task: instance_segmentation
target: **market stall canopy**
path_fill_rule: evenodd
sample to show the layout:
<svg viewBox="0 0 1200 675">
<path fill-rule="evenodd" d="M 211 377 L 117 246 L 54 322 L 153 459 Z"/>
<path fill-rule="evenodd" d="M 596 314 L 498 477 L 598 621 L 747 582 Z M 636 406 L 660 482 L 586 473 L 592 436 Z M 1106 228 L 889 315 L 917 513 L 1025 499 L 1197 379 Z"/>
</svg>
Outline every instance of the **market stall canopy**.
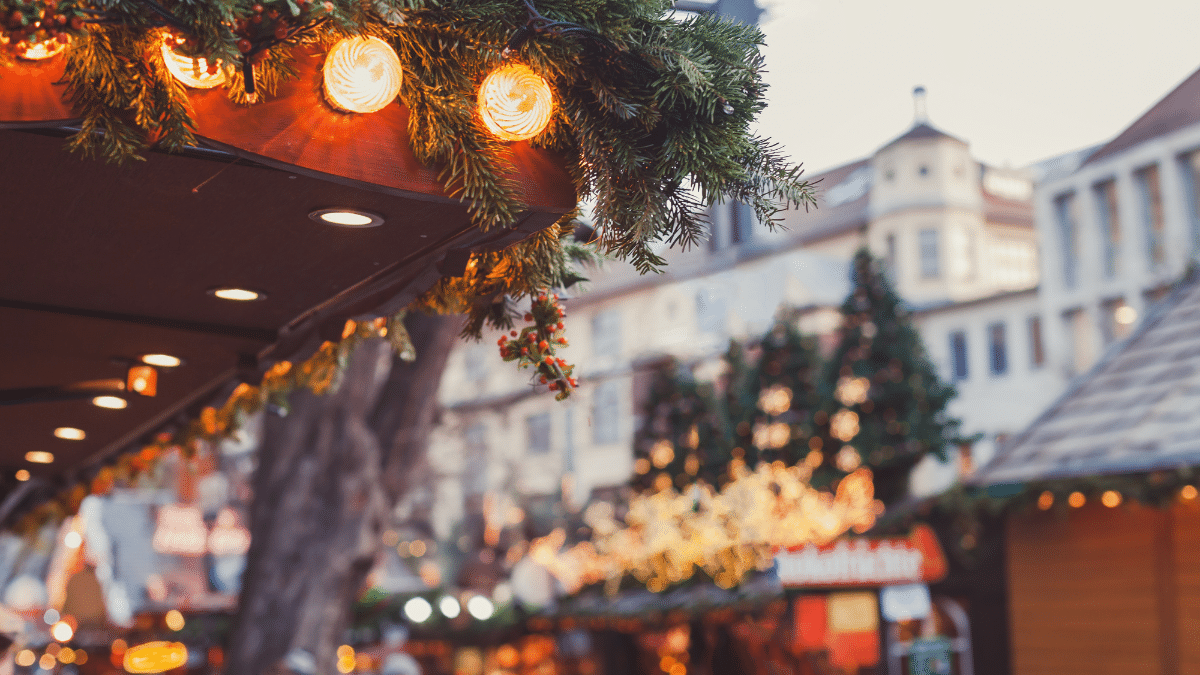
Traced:
<svg viewBox="0 0 1200 675">
<path fill-rule="evenodd" d="M 1080 377 L 1054 405 L 1009 443 L 971 481 L 978 485 L 996 485 L 1104 474 L 1136 473 L 1200 465 L 1200 417 L 1194 413 L 1200 408 L 1200 276 L 1193 272 L 1150 312 L 1136 332 L 1112 348 L 1090 372 Z"/>
<path fill-rule="evenodd" d="M 294 357 L 339 334 L 347 318 L 394 314 L 443 275 L 461 273 L 469 252 L 504 247 L 548 226 L 576 206 L 573 185 L 561 158 L 519 142 L 511 145 L 511 178 L 526 209 L 513 227 L 483 232 L 472 224 L 466 205 L 446 192 L 436 167 L 421 166 L 410 150 L 406 109 L 395 103 L 374 114 L 345 114 L 331 109 L 320 93 L 317 55 L 298 59 L 299 76 L 258 106 L 236 106 L 221 89 L 190 92 L 200 146 L 178 154 L 148 152 L 144 160 L 115 165 L 70 154 L 63 146 L 76 117 L 64 95 L 62 58 L 22 63 L 0 75 L 0 180 L 6 196 L 0 287 L 0 467 L 8 482 L 19 469 L 42 478 L 66 477 L 138 441 L 244 378 L 253 379 L 275 360 Z M 180 366 L 159 368 L 155 397 L 123 394 L 125 409 L 100 408 L 90 400 L 148 353 L 181 358 Z M 374 227 L 344 227 L 311 216 L 327 208 L 369 215 Z M 222 287 L 258 292 L 255 301 L 226 300 L 213 294 Z M 52 463 L 26 461 L 28 452 L 52 453 Z M 63 400 L 64 385 L 74 385 L 75 400 Z"/>
</svg>

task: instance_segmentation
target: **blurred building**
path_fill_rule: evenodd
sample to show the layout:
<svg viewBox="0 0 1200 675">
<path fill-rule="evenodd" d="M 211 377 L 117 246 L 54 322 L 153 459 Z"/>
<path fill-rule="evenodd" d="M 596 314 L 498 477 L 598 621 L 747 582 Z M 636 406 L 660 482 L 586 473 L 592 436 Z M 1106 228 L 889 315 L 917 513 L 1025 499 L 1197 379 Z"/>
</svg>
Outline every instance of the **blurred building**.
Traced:
<svg viewBox="0 0 1200 675">
<path fill-rule="evenodd" d="M 692 251 L 662 250 L 669 263 L 664 274 L 641 276 L 627 264 L 611 263 L 590 272 L 585 291 L 568 300 L 566 360 L 579 365 L 580 388 L 563 404 L 497 356 L 496 333 L 454 349 L 438 393 L 444 411 L 430 448 L 430 474 L 424 485 L 425 510 L 438 538 L 457 536 L 464 519 L 498 520 L 516 505 L 515 496 L 545 495 L 547 503 L 581 504 L 595 491 L 625 486 L 632 473 L 632 442 L 650 369 L 668 356 L 693 367 L 701 379 L 715 378 L 730 340 L 756 339 L 768 329 L 781 307 L 798 310 L 800 328 L 831 343 L 839 321 L 838 307 L 849 293 L 848 260 L 864 244 L 884 260 L 902 297 L 909 300 L 931 356 L 943 376 L 961 388 L 952 412 L 964 418 L 967 433 L 983 432 L 988 450 L 994 437 L 1019 430 L 1059 392 L 1061 384 L 1045 370 L 1037 294 L 1038 264 L 1029 175 L 1021 171 L 986 166 L 971 156 L 967 142 L 932 127 L 923 112 L 923 92 L 917 91 L 915 125 L 871 156 L 811 177 L 819 187 L 818 208 L 784 211 L 782 227 L 771 230 L 754 221 L 745 205 L 725 204 L 712 208 L 712 239 Z M 950 484 L 968 464 L 957 458 L 946 466 L 933 461 L 918 468 L 913 490 L 925 494 Z"/>
<path fill-rule="evenodd" d="M 1047 161 L 1038 167 L 1043 175 L 1036 191 L 1036 211 L 1042 237 L 1043 273 L 1041 296 L 1049 367 L 1064 378 L 1086 372 L 1106 349 L 1129 334 L 1138 318 L 1180 277 L 1200 246 L 1200 75 L 1197 71 L 1108 143 Z"/>
</svg>

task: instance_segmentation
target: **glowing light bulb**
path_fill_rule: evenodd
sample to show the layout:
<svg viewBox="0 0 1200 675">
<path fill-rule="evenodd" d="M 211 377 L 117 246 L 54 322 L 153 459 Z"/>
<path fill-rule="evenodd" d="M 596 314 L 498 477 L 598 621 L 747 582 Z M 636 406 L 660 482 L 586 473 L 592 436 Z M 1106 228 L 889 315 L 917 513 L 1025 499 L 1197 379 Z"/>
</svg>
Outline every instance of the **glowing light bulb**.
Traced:
<svg viewBox="0 0 1200 675">
<path fill-rule="evenodd" d="M 19 469 L 15 474 L 15 479 L 21 482 L 28 481 L 31 477 L 30 471 L 23 469 Z"/>
<path fill-rule="evenodd" d="M 177 357 L 165 354 L 144 354 L 139 358 L 142 362 L 148 365 L 171 368 L 179 366 L 182 360 Z"/>
<path fill-rule="evenodd" d="M 478 103 L 481 116 L 489 131 L 502 140 L 511 141 L 527 140 L 540 133 L 548 126 L 553 109 L 553 96 L 548 82 L 527 66 L 520 64 L 510 64 L 494 71 L 485 78 L 478 95 Z"/>
<path fill-rule="evenodd" d="M 49 59 L 61 53 L 67 46 L 67 42 L 60 42 L 56 39 L 50 39 L 30 45 L 22 51 L 17 51 L 17 56 L 22 59 L 34 61 Z"/>
<path fill-rule="evenodd" d="M 368 36 L 344 39 L 335 44 L 328 54 L 323 68 L 324 90 L 329 102 L 336 108 L 346 112 L 369 113 L 381 110 L 393 101 L 399 93 L 403 76 L 403 70 L 398 57 L 390 45 L 378 38 Z"/>
<path fill-rule="evenodd" d="M 43 451 L 30 451 L 25 454 L 25 459 L 31 463 L 48 464 L 54 462 L 54 456 L 52 453 Z"/>
<path fill-rule="evenodd" d="M 421 623 L 429 619 L 432 615 L 433 609 L 431 604 L 423 598 L 419 597 L 414 597 L 407 601 L 403 607 L 404 614 L 411 620 L 417 623 Z"/>
<path fill-rule="evenodd" d="M 215 289 L 211 291 L 214 296 L 223 299 L 235 301 L 251 301 L 256 300 L 263 296 L 259 293 L 254 291 L 238 288 L 226 287 Z"/>
<path fill-rule="evenodd" d="M 64 538 L 64 543 L 67 548 L 76 549 L 82 545 L 82 537 L 78 532 L 72 531 L 66 534 Z"/>
<path fill-rule="evenodd" d="M 60 642 L 67 642 L 74 636 L 74 629 L 65 621 L 59 621 L 52 626 L 50 632 L 54 639 Z"/>
<path fill-rule="evenodd" d="M 459 602 L 454 597 L 446 596 L 439 601 L 439 609 L 443 615 L 448 618 L 453 619 L 459 616 L 461 609 Z"/>
<path fill-rule="evenodd" d="M 483 596 L 477 595 L 469 599 L 467 603 L 467 611 L 476 619 L 481 621 L 489 619 L 494 613 L 494 606 L 492 602 Z"/>
<path fill-rule="evenodd" d="M 98 396 L 92 399 L 93 405 L 103 408 L 117 410 L 127 408 L 127 401 L 119 397 L 106 395 L 104 396 Z"/>
<path fill-rule="evenodd" d="M 86 433 L 81 429 L 70 427 L 59 427 L 54 430 L 54 435 L 60 439 L 69 440 L 84 440 L 86 437 Z"/>
<path fill-rule="evenodd" d="M 181 42 L 168 35 L 164 40 L 161 50 L 165 65 L 172 76 L 187 87 L 199 89 L 209 89 L 223 84 L 226 80 L 224 71 L 220 67 L 220 61 L 216 62 L 217 68 L 213 69 L 204 57 L 193 57 L 175 52 L 174 48 Z"/>
<path fill-rule="evenodd" d="M 185 619 L 179 610 L 172 609 L 166 613 L 164 620 L 167 627 L 173 631 L 178 631 L 183 629 L 185 625 Z"/>
<path fill-rule="evenodd" d="M 124 653 L 123 664 L 125 670 L 130 673 L 158 673 L 177 668 L 185 664 L 187 660 L 187 649 L 182 643 L 174 642 L 156 641 L 128 648 Z"/>
</svg>

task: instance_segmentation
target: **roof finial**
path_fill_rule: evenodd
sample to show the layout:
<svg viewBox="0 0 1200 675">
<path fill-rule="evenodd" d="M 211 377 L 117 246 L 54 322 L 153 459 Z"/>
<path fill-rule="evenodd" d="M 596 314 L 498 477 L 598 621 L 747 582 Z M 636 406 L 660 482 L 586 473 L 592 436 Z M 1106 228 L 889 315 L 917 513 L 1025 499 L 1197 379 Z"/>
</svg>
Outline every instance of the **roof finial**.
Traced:
<svg viewBox="0 0 1200 675">
<path fill-rule="evenodd" d="M 914 124 L 920 124 L 928 121 L 926 105 L 926 91 L 924 86 L 919 85 L 913 88 L 914 116 Z"/>
</svg>

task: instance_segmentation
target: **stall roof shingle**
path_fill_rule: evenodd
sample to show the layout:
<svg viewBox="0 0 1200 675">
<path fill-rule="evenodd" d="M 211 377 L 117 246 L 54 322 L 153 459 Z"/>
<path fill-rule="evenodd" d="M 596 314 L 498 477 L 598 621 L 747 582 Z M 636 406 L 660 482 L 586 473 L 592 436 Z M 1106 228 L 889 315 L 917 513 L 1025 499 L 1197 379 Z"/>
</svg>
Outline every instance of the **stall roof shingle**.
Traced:
<svg viewBox="0 0 1200 675">
<path fill-rule="evenodd" d="M 1194 273 L 1147 315 L 1143 325 L 1123 342 L 1113 347 L 1090 372 L 1080 377 L 1058 401 L 999 452 L 996 458 L 982 469 L 972 482 L 979 484 L 999 484 L 1088 475 L 1140 472 L 1200 464 L 1200 276 Z"/>
</svg>

